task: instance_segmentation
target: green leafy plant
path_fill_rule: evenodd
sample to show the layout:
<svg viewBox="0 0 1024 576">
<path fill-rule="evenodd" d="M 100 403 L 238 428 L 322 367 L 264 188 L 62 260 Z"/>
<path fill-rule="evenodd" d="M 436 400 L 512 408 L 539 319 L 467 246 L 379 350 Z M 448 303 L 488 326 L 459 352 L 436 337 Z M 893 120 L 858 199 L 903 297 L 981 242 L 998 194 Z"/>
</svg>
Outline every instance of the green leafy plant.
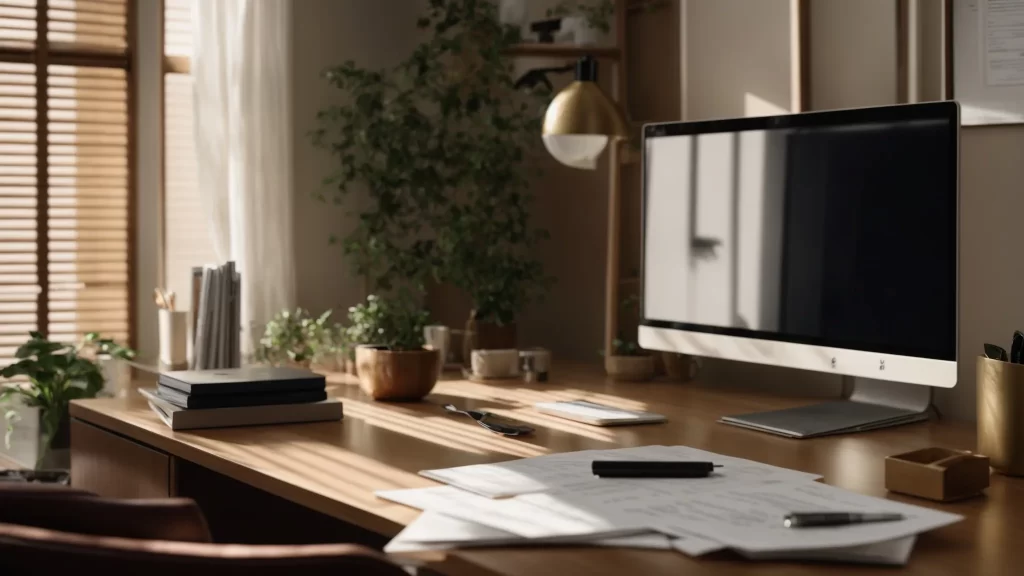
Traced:
<svg viewBox="0 0 1024 576">
<path fill-rule="evenodd" d="M 383 346 L 394 351 L 420 350 L 424 344 L 423 328 L 428 324 L 429 314 L 416 304 L 412 297 L 405 295 L 385 299 L 372 294 L 367 297 L 366 302 L 349 308 L 348 340 L 354 344 Z"/>
<path fill-rule="evenodd" d="M 340 323 L 336 323 L 330 326 L 324 326 L 322 333 L 321 341 L 316 347 L 314 362 L 326 366 L 332 366 L 336 369 L 341 361 L 353 358 L 353 349 L 348 336 L 348 329 Z"/>
<path fill-rule="evenodd" d="M 388 70 L 369 70 L 350 61 L 326 71 L 326 79 L 345 100 L 318 113 L 319 127 L 312 135 L 315 144 L 331 152 L 340 161 L 318 196 L 324 202 L 359 207 L 357 227 L 340 241 L 356 272 L 369 278 L 373 290 L 385 293 L 403 287 L 422 289 L 428 279 L 451 283 L 471 296 L 481 319 L 507 323 L 529 302 L 541 294 L 548 282 L 533 249 L 547 234 L 530 226 L 528 181 L 535 172 L 527 164 L 528 151 L 538 149 L 542 115 L 548 94 L 515 90 L 514 70 L 504 51 L 520 40 L 519 30 L 499 23 L 494 0 L 432 0 L 416 26 L 431 33 L 403 62 Z M 354 190 L 366 190 L 366 198 L 350 204 Z"/>
<path fill-rule="evenodd" d="M 613 350 L 612 352 L 614 356 L 644 356 L 649 355 L 649 351 L 642 349 L 636 340 L 626 338 L 620 331 L 612 343 Z M 636 313 L 639 311 L 640 299 L 636 294 L 631 294 L 620 300 L 620 313 Z M 600 354 L 604 354 L 603 349 Z"/>
<path fill-rule="evenodd" d="M 302 364 L 310 362 L 324 343 L 327 326 L 332 311 L 328 310 L 316 318 L 303 309 L 298 307 L 295 311 L 285 310 L 278 313 L 266 326 L 256 352 L 257 361 L 275 365 L 288 362 Z"/>
<path fill-rule="evenodd" d="M 79 348 L 79 353 L 85 350 L 90 350 L 97 356 L 107 356 L 127 360 L 135 358 L 136 354 L 135 350 L 117 343 L 117 342 L 110 338 L 103 338 L 99 332 L 90 332 L 85 335 L 82 345 Z"/>
<path fill-rule="evenodd" d="M 615 0 L 598 0 L 594 2 L 571 0 L 562 0 L 559 4 L 547 10 L 547 17 L 552 18 L 563 17 L 577 14 L 582 15 L 590 28 L 600 31 L 606 34 L 611 32 L 611 21 L 614 15 L 615 7 Z"/>
<path fill-rule="evenodd" d="M 0 376 L 8 380 L 22 375 L 28 379 L 27 383 L 16 382 L 4 384 L 0 391 L 0 405 L 8 405 L 4 415 L 8 425 L 4 443 L 9 444 L 16 412 L 9 406 L 14 398 L 21 398 L 26 406 L 40 408 L 43 431 L 43 446 L 48 449 L 63 423 L 67 418 L 70 400 L 95 397 L 103 386 L 103 377 L 97 365 L 91 361 L 78 355 L 78 351 L 74 345 L 48 341 L 40 332 L 30 332 L 30 339 L 18 348 L 15 354 L 17 361 L 0 371 Z"/>
</svg>

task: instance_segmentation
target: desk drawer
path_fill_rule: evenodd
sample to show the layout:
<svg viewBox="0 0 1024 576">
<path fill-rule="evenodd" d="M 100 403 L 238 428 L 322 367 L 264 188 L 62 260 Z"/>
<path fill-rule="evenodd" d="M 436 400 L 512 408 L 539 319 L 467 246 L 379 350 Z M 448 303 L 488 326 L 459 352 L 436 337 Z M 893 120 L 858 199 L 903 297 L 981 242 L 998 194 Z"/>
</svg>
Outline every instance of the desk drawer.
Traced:
<svg viewBox="0 0 1024 576">
<path fill-rule="evenodd" d="M 71 420 L 71 482 L 74 487 L 93 492 L 101 496 L 124 498 L 158 498 L 171 496 L 171 456 L 76 419 Z"/>
</svg>

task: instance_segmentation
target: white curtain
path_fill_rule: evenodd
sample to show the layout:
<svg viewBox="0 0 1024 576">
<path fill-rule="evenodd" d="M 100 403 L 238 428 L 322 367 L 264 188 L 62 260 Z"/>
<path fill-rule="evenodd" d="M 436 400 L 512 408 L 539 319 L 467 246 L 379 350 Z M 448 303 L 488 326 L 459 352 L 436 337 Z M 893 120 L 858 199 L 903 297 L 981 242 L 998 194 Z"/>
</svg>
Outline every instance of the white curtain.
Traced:
<svg viewBox="0 0 1024 576">
<path fill-rule="evenodd" d="M 295 307 L 295 278 L 292 248 L 292 125 L 290 97 L 290 34 L 291 16 L 289 0 L 193 0 L 194 44 L 192 71 L 195 82 L 195 133 L 200 193 L 207 206 L 215 252 L 219 261 L 235 260 L 242 277 L 242 354 L 247 354 L 251 345 L 250 326 L 259 329 L 280 309 Z"/>
</svg>

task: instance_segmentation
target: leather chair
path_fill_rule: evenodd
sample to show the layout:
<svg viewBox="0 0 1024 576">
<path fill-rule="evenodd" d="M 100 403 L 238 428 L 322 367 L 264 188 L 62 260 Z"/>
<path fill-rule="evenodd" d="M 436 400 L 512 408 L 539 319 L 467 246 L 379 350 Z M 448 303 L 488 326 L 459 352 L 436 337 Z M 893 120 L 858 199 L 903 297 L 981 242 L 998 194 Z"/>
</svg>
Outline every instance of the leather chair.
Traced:
<svg viewBox="0 0 1024 576">
<path fill-rule="evenodd" d="M 236 574 L 251 576 L 302 574 L 407 576 L 406 572 L 375 551 L 359 546 L 342 544 L 283 546 L 256 546 L 212 543 L 205 519 L 195 502 L 189 499 L 123 500 L 98 497 L 87 492 L 70 488 L 27 484 L 0 484 L 0 574 L 59 574 L 71 569 L 88 574 L 144 574 L 148 576 L 225 576 Z"/>
<path fill-rule="evenodd" d="M 39 484 L 0 484 L 0 523 L 31 526 L 72 533 L 102 536 L 199 542 L 211 542 L 210 533 L 201 510 L 192 500 L 175 498 L 148 500 L 127 500 L 102 498 L 85 491 L 59 486 Z"/>
<path fill-rule="evenodd" d="M 404 571 L 376 552 L 359 546 L 342 544 L 287 546 L 257 546 L 150 540 L 75 534 L 33 527 L 0 523 L 0 574 L 84 574 L 166 576 L 289 576 L 295 574 L 306 576 L 409 576 Z"/>
</svg>

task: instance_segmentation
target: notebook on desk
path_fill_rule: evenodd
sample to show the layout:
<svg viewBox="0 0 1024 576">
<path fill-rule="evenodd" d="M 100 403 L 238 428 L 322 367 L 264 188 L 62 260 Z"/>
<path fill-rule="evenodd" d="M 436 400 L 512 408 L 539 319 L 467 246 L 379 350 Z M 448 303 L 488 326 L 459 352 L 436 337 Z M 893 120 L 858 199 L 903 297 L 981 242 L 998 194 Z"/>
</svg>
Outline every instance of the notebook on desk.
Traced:
<svg viewBox="0 0 1024 576">
<path fill-rule="evenodd" d="M 209 370 L 195 370 L 162 372 L 159 377 L 160 385 L 175 389 L 187 394 L 196 395 L 222 395 L 229 394 L 291 392 L 325 389 L 325 376 L 308 370 L 288 367 L 258 366 L 240 368 Z"/>
<path fill-rule="evenodd" d="M 343 406 L 341 401 L 331 398 L 318 402 L 295 404 L 199 409 L 188 409 L 177 406 L 160 397 L 154 389 L 140 389 L 139 391 L 147 400 L 150 407 L 163 422 L 173 430 L 188 430 L 210 428 L 331 421 L 341 420 L 343 416 Z"/>
</svg>

